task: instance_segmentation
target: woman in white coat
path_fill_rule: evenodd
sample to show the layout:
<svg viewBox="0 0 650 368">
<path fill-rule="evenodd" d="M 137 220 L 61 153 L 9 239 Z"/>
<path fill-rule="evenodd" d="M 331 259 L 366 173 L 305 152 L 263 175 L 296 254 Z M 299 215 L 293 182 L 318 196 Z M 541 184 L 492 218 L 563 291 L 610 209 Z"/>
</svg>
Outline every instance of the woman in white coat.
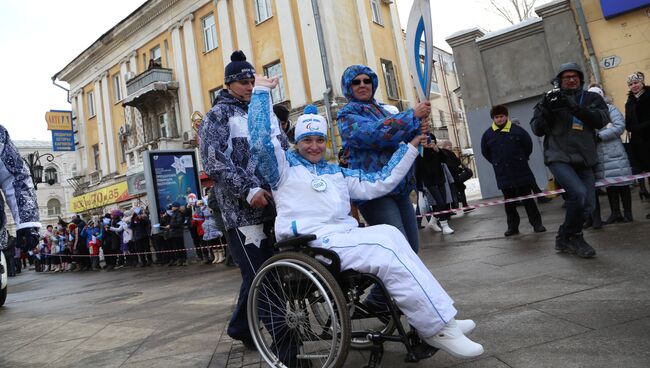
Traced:
<svg viewBox="0 0 650 368">
<path fill-rule="evenodd" d="M 483 354 L 483 347 L 464 336 L 475 327 L 474 321 L 457 321 L 453 301 L 411 248 L 403 234 L 394 226 L 382 225 L 360 228 L 356 220 L 350 216 L 350 199 L 369 200 L 389 193 L 408 172 L 418 154 L 417 145 L 427 139 L 422 135 L 399 147 L 381 172 L 371 173 L 341 168 L 324 160 L 327 138 L 327 125 L 325 119 L 317 113 L 316 106 L 307 106 L 304 115 L 299 118 L 295 130 L 296 150 L 283 151 L 273 131 L 279 129 L 277 119 L 272 114 L 270 90 L 277 85 L 277 78 L 256 77 L 255 87 L 249 107 L 248 123 L 252 157 L 272 188 L 277 214 L 275 225 L 276 237 L 281 240 L 300 234 L 314 234 L 318 237 L 311 245 L 335 251 L 341 259 L 341 270 L 349 269 L 377 275 L 383 282 L 396 304 L 426 343 L 443 350 L 459 358 L 472 358 Z"/>
<path fill-rule="evenodd" d="M 620 137 L 623 133 L 625 129 L 625 120 L 623 114 L 606 98 L 602 89 L 599 85 L 592 84 L 589 89 L 590 92 L 594 92 L 600 94 L 606 101 L 609 111 L 610 122 L 604 127 L 597 131 L 597 146 L 598 162 L 595 168 L 595 174 L 596 180 L 609 179 L 621 176 L 632 175 L 632 170 L 626 152 Z M 616 222 L 629 222 L 633 221 L 631 206 L 631 195 L 630 186 L 633 182 L 629 181 L 609 186 L 606 188 L 608 200 L 611 208 L 611 213 L 608 219 L 603 223 L 608 224 Z M 594 215 L 594 224 L 600 221 L 600 206 L 597 199 Z M 621 214 L 620 204 L 622 202 L 623 211 Z"/>
</svg>

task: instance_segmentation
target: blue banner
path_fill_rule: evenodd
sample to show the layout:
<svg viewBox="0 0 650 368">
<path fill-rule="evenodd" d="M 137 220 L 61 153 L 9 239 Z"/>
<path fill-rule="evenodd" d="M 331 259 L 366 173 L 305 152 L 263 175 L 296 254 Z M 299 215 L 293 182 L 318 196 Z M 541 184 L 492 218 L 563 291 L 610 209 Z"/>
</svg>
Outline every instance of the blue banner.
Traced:
<svg viewBox="0 0 650 368">
<path fill-rule="evenodd" d="M 197 165 L 194 152 L 178 152 L 150 151 L 151 162 L 157 207 L 159 211 L 165 210 L 167 206 L 174 202 L 178 202 L 182 206 L 187 204 L 189 193 L 199 197 L 201 196 Z"/>
<path fill-rule="evenodd" d="M 71 130 L 52 130 L 52 137 L 53 151 L 75 151 L 74 136 L 74 132 Z"/>
<path fill-rule="evenodd" d="M 628 12 L 647 6 L 650 6 L 650 0 L 600 0 L 603 15 L 605 19 L 609 19 L 622 14 Z"/>
</svg>

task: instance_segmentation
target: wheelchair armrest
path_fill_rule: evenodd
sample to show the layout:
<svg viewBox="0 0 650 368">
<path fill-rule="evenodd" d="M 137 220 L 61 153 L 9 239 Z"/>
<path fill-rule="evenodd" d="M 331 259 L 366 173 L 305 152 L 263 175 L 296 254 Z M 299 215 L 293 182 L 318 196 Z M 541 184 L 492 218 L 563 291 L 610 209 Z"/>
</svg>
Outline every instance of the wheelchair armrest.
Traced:
<svg viewBox="0 0 650 368">
<path fill-rule="evenodd" d="M 304 235 L 300 235 L 290 238 L 284 240 L 276 243 L 276 247 L 281 251 L 295 249 L 305 246 L 310 242 L 317 239 L 316 234 L 308 234 Z"/>
</svg>

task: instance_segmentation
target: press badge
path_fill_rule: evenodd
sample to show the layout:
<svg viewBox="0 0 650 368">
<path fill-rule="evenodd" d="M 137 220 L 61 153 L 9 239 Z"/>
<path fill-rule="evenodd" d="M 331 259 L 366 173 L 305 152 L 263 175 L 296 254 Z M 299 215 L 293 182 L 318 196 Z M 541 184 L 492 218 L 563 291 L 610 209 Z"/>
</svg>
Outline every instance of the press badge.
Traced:
<svg viewBox="0 0 650 368">
<path fill-rule="evenodd" d="M 584 128 L 584 123 L 580 120 L 574 117 L 572 123 L 572 129 L 575 130 L 582 131 Z"/>
</svg>

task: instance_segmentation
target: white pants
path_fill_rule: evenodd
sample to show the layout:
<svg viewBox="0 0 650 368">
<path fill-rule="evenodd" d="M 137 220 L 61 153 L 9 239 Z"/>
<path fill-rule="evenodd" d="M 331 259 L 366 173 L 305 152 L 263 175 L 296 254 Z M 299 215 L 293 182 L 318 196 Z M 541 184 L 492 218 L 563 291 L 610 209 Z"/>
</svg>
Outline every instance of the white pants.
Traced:
<svg viewBox="0 0 650 368">
<path fill-rule="evenodd" d="M 355 228 L 347 232 L 325 236 L 321 240 L 321 244 L 315 245 L 335 251 L 339 255 L 342 270 L 351 269 L 364 273 L 374 274 L 382 280 L 388 292 L 409 322 L 424 338 L 434 335 L 450 320 L 455 316 L 457 312 L 453 305 L 453 301 L 411 248 L 403 234 L 395 227 L 388 225 L 378 225 L 364 228 Z"/>
</svg>

